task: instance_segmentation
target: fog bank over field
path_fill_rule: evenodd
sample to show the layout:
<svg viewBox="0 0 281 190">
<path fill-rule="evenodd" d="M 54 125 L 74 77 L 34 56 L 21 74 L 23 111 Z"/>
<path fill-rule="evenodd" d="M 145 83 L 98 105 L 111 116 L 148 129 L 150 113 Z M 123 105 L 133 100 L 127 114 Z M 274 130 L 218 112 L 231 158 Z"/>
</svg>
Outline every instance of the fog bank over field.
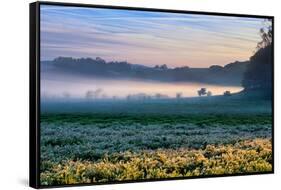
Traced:
<svg viewBox="0 0 281 190">
<path fill-rule="evenodd" d="M 70 99 L 73 98 L 81 98 L 104 99 L 116 99 L 133 98 L 139 96 L 145 96 L 159 98 L 163 97 L 174 98 L 177 96 L 184 97 L 191 97 L 198 96 L 198 90 L 204 87 L 214 95 L 222 95 L 224 91 L 238 92 L 242 90 L 243 87 L 215 85 L 198 83 L 186 82 L 161 82 L 149 80 L 114 79 L 107 79 L 99 77 L 88 77 L 76 75 L 72 75 L 58 72 L 41 72 L 41 99 L 64 98 Z"/>
</svg>

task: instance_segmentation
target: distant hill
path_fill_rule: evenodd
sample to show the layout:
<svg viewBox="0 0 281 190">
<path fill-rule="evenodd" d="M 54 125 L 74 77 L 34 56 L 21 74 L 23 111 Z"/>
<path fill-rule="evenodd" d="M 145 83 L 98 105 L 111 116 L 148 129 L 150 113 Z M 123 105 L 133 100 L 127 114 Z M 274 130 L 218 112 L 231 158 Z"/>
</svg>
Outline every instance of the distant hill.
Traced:
<svg viewBox="0 0 281 190">
<path fill-rule="evenodd" d="M 58 57 L 51 61 L 41 61 L 41 71 L 46 71 L 51 72 L 53 71 L 93 77 L 118 78 L 130 78 L 144 80 L 153 80 L 167 82 L 173 82 L 178 81 L 185 82 L 197 82 L 214 84 L 227 85 L 240 85 L 246 68 L 249 63 L 248 61 L 242 62 L 237 61 L 233 63 L 228 64 L 223 67 L 222 66 L 214 65 L 208 68 L 191 68 L 187 67 L 169 68 L 165 65 L 150 67 L 138 64 L 132 64 L 125 61 L 114 61 L 108 62 L 98 57 L 94 59 L 90 58 L 82 58 L 76 59 L 69 57 Z"/>
</svg>

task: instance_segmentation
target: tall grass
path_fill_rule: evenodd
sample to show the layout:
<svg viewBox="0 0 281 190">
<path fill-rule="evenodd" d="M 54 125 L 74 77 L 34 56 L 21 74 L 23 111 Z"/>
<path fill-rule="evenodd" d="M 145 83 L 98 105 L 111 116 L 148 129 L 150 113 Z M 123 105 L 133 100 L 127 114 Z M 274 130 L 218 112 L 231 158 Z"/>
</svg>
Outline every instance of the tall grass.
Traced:
<svg viewBox="0 0 281 190">
<path fill-rule="evenodd" d="M 72 184 L 79 183 L 90 183 L 114 181 L 151 179 L 164 178 L 181 177 L 196 176 L 245 173 L 266 172 L 272 171 L 272 154 L 271 139 L 256 139 L 254 140 L 247 140 L 238 142 L 234 144 L 218 145 L 208 145 L 203 149 L 190 149 L 186 148 L 172 149 L 162 149 L 142 151 L 137 153 L 129 151 L 108 155 L 104 155 L 99 161 L 75 160 L 64 160 L 59 162 L 45 161 L 42 163 L 41 184 L 46 185 Z"/>
</svg>

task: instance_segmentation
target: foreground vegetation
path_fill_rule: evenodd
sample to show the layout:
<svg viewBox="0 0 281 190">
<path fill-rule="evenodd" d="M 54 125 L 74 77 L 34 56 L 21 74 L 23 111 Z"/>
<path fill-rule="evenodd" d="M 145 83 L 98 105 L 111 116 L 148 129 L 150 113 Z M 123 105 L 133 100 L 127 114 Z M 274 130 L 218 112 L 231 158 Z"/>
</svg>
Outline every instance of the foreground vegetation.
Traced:
<svg viewBox="0 0 281 190">
<path fill-rule="evenodd" d="M 76 160 L 80 159 L 87 160 L 96 161 L 102 158 L 106 154 L 111 154 L 117 152 L 124 152 L 128 150 L 135 152 L 146 150 L 186 148 L 193 148 L 197 149 L 202 148 L 209 144 L 216 144 L 214 145 L 234 143 L 241 140 L 260 138 L 271 138 L 271 115 L 235 115 L 231 116 L 217 115 L 192 115 L 188 116 L 182 115 L 167 116 L 163 115 L 131 115 L 109 114 L 51 114 L 43 115 L 41 121 L 41 160 L 58 161 L 69 159 Z"/>
<path fill-rule="evenodd" d="M 50 185 L 84 183 L 94 183 L 112 181 L 150 179 L 210 175 L 268 172 L 272 170 L 271 136 L 272 120 L 271 101 L 230 100 L 218 100 L 214 97 L 212 101 L 208 99 L 194 99 L 177 101 L 139 102 L 101 102 L 77 103 L 72 106 L 62 103 L 49 105 L 48 109 L 43 109 L 40 123 L 41 139 L 40 143 L 41 159 L 41 185 Z"/>
<path fill-rule="evenodd" d="M 268 172 L 272 171 L 272 148 L 270 139 L 256 139 L 238 142 L 234 144 L 220 145 L 208 145 L 203 149 L 189 149 L 185 148 L 173 149 L 158 149 L 153 151 L 149 150 L 136 153 L 128 151 L 105 156 L 97 162 L 82 160 L 65 160 L 58 163 L 49 161 L 42 162 L 41 185 L 48 185 L 70 184 L 81 183 L 89 183 L 113 181 L 128 180 L 154 179 L 163 178 L 197 176 L 212 175 L 248 173 L 263 172 Z"/>
</svg>

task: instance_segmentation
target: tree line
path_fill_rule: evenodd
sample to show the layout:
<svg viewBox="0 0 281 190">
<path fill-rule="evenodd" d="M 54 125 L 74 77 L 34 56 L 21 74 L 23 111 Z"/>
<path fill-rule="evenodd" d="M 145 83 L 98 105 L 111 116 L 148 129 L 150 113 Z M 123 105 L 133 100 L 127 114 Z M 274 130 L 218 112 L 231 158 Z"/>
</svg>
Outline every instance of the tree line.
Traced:
<svg viewBox="0 0 281 190">
<path fill-rule="evenodd" d="M 251 57 L 242 81 L 242 85 L 244 88 L 246 93 L 251 93 L 254 91 L 263 94 L 264 96 L 271 97 L 272 93 L 273 73 L 273 43 L 272 45 L 273 40 L 273 36 L 272 25 L 271 20 L 266 20 L 265 22 L 266 26 L 260 29 L 260 33 L 261 41 L 257 45 L 256 50 L 252 57 Z"/>
</svg>

